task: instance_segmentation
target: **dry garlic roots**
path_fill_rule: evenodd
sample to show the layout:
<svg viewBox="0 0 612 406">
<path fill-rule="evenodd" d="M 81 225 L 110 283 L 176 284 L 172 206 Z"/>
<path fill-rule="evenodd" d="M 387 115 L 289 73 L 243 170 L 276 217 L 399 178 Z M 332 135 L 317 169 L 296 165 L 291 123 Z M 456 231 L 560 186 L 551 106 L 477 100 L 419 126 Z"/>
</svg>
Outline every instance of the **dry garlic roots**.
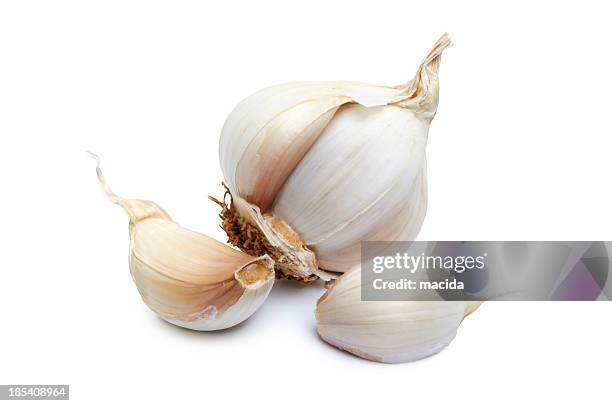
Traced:
<svg viewBox="0 0 612 406">
<path fill-rule="evenodd" d="M 329 286 L 327 291 L 317 302 L 316 316 L 318 333 L 321 338 L 332 345 L 366 359 L 387 363 L 397 363 L 417 360 L 438 353 L 452 341 L 462 320 L 479 306 L 481 302 L 443 301 L 361 301 L 361 272 L 356 269 L 345 274 Z"/>
<path fill-rule="evenodd" d="M 270 253 L 282 275 L 308 281 L 317 276 L 327 280 L 335 276 L 331 272 L 344 272 L 360 262 L 360 242 L 366 240 L 411 240 L 415 238 L 424 219 L 427 202 L 425 151 L 429 127 L 438 106 L 438 70 L 442 53 L 450 44 L 450 39 L 444 34 L 423 61 L 412 81 L 400 86 L 379 86 L 353 82 L 292 82 L 263 89 L 240 102 L 225 121 L 220 141 L 220 160 L 225 180 L 234 202 L 223 211 L 224 227 L 232 243 L 253 254 Z"/>
<path fill-rule="evenodd" d="M 231 248 L 205 235 L 180 227 L 163 209 L 153 202 L 144 200 L 123 199 L 114 194 L 106 183 L 98 163 L 97 173 L 100 184 L 109 199 L 123 208 L 130 218 L 129 230 L 130 238 L 129 265 L 132 277 L 143 300 L 151 310 L 172 324 L 195 330 L 218 330 L 234 326 L 251 316 L 264 302 L 274 283 L 274 262 L 266 255 L 256 258 Z"/>
</svg>

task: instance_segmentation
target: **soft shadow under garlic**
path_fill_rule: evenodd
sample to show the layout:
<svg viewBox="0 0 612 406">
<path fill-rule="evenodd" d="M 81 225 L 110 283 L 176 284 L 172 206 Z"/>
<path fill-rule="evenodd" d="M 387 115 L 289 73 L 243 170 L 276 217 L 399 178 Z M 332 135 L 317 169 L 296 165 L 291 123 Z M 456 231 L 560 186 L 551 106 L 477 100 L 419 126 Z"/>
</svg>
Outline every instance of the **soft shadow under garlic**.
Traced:
<svg viewBox="0 0 612 406">
<path fill-rule="evenodd" d="M 274 283 L 274 263 L 268 255 L 254 257 L 234 249 L 207 236 L 179 226 L 162 208 L 152 201 L 121 198 L 112 192 L 105 180 L 100 168 L 98 156 L 91 154 L 97 161 L 96 172 L 102 189 L 110 201 L 122 207 L 130 218 L 129 229 L 130 237 L 129 266 L 132 277 L 144 302 L 163 319 L 178 326 L 190 329 L 206 331 L 223 329 L 234 326 L 251 316 L 264 302 Z"/>
</svg>

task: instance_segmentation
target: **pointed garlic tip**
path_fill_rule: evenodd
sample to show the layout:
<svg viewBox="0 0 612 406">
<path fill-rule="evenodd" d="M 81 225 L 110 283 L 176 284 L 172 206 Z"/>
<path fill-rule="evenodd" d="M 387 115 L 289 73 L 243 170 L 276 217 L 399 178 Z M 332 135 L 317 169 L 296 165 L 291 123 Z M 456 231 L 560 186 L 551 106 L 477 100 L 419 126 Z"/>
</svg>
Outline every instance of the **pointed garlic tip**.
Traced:
<svg viewBox="0 0 612 406">
<path fill-rule="evenodd" d="M 438 106 L 439 88 L 438 73 L 443 51 L 453 45 L 447 33 L 444 33 L 433 46 L 431 50 L 423 60 L 417 72 L 412 80 L 405 86 L 403 91 L 406 97 L 396 104 L 402 107 L 413 108 L 421 117 L 431 120 L 435 115 Z"/>
<path fill-rule="evenodd" d="M 101 171 L 98 157 L 94 156 L 98 163 L 96 171 L 100 185 L 109 200 L 123 207 L 130 218 L 130 241 L 129 266 L 132 277 L 144 302 L 163 319 L 173 324 L 190 329 L 206 331 L 229 328 L 247 319 L 263 304 L 274 283 L 274 264 L 268 255 L 254 257 L 234 249 L 207 236 L 184 228 L 175 223 L 161 207 L 150 201 L 121 198 L 111 191 Z"/>
<path fill-rule="evenodd" d="M 484 301 L 470 301 L 466 302 L 466 308 L 464 317 L 466 317 L 473 313 L 474 312 L 480 307 L 483 302 Z"/>
<path fill-rule="evenodd" d="M 454 338 L 466 311 L 466 302 L 454 301 L 361 301 L 360 271 L 356 269 L 346 273 L 331 285 L 317 303 L 316 315 L 318 335 L 325 341 L 332 345 L 365 359 L 386 363 L 395 363 L 413 361 L 427 357 L 437 353 L 447 346 Z"/>
</svg>

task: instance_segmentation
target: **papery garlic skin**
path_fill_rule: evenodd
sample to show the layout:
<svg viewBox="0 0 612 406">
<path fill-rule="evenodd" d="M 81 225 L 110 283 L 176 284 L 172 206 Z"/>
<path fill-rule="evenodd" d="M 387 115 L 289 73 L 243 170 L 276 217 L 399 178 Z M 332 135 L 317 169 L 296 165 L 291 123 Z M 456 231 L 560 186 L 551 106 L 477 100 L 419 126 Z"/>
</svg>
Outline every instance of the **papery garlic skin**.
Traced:
<svg viewBox="0 0 612 406">
<path fill-rule="evenodd" d="M 332 345 L 365 359 L 386 363 L 396 363 L 414 361 L 436 354 L 444 348 L 455 338 L 458 328 L 465 316 L 476 309 L 479 303 L 458 301 L 361 301 L 361 272 L 357 269 L 346 273 L 332 284 L 318 302 L 316 311 L 317 331 L 321 338 Z"/>
<path fill-rule="evenodd" d="M 282 253 L 298 262 L 307 259 L 286 272 L 297 277 L 307 277 L 312 274 L 328 279 L 332 276 L 324 271 L 345 272 L 359 262 L 359 244 L 365 240 L 411 240 L 416 237 L 424 218 L 427 203 L 425 152 L 429 126 L 438 106 L 438 69 L 442 51 L 450 45 L 450 39 L 444 34 L 425 58 L 413 80 L 405 85 L 393 87 L 371 85 L 353 82 L 293 82 L 264 89 L 243 100 L 228 117 L 222 131 L 220 142 L 220 160 L 225 180 L 241 215 L 267 235 L 275 233 L 268 224 L 279 218 L 300 238 L 287 247 L 277 247 Z"/>
<path fill-rule="evenodd" d="M 150 201 L 120 198 L 108 188 L 98 163 L 97 172 L 101 186 L 109 199 L 123 208 L 130 218 L 130 241 L 129 266 L 132 278 L 145 304 L 163 319 L 173 324 L 195 330 L 208 331 L 229 328 L 247 319 L 263 304 L 274 283 L 274 263 L 268 256 L 256 258 L 229 247 L 205 235 L 181 227 L 158 205 Z"/>
</svg>

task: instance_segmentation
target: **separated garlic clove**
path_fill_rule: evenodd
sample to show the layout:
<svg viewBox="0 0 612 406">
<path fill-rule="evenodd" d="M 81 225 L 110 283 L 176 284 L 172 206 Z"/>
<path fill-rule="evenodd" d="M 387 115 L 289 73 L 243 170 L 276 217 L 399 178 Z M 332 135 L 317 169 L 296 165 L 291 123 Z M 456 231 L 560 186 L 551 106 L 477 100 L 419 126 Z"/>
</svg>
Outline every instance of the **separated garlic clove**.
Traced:
<svg viewBox="0 0 612 406">
<path fill-rule="evenodd" d="M 344 274 L 338 280 L 334 281 L 317 303 L 316 314 L 318 335 L 325 341 L 332 345 L 365 359 L 386 363 L 398 363 L 418 360 L 436 354 L 444 348 L 454 339 L 458 328 L 465 316 L 478 308 L 479 302 L 441 301 L 361 301 L 361 272 L 357 269 Z"/>
<path fill-rule="evenodd" d="M 264 89 L 243 100 L 227 118 L 220 138 L 220 160 L 225 180 L 233 197 L 233 205 L 224 208 L 224 227 L 231 241 L 249 253 L 270 253 L 282 275 L 305 280 L 318 276 L 326 280 L 334 277 L 332 272 L 345 272 L 358 264 L 360 242 L 368 240 L 411 240 L 415 238 L 424 219 L 427 203 L 425 152 L 429 127 L 438 106 L 438 70 L 442 51 L 450 45 L 449 37 L 444 34 L 425 58 L 412 81 L 405 85 L 390 87 L 351 82 L 293 82 Z M 257 229 L 255 236 L 246 223 Z"/>
<path fill-rule="evenodd" d="M 236 325 L 250 317 L 264 302 L 274 283 L 274 263 L 267 255 L 256 258 L 231 248 L 205 235 L 184 228 L 175 223 L 165 211 L 155 203 L 150 201 L 120 198 L 112 192 L 106 183 L 98 163 L 97 174 L 102 188 L 109 199 L 123 208 L 130 218 L 130 241 L 129 266 L 132 277 L 143 300 L 151 310 L 170 323 L 189 329 L 207 331 L 224 329 Z"/>
</svg>

